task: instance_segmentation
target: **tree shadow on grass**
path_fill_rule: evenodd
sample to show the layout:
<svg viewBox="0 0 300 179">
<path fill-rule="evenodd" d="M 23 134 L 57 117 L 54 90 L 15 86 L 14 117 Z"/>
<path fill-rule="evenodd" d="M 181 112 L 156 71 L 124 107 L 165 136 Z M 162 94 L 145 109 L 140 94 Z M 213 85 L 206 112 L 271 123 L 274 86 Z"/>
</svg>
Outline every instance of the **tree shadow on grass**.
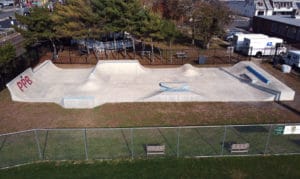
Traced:
<svg viewBox="0 0 300 179">
<path fill-rule="evenodd" d="M 159 128 L 158 129 L 158 130 L 160 134 L 163 138 L 166 144 L 171 151 L 173 155 L 174 154 L 175 156 L 176 152 L 174 149 L 173 147 L 172 149 L 172 146 L 170 142 L 165 136 Z"/>
<path fill-rule="evenodd" d="M 7 136 L 5 134 L 3 141 L 1 143 L 0 147 L 0 151 L 1 151 L 5 144 L 7 139 Z"/>
<path fill-rule="evenodd" d="M 265 133 L 269 131 L 263 126 L 246 126 L 248 127 L 242 126 L 237 126 L 235 127 L 234 128 L 234 129 L 241 133 Z"/>
<path fill-rule="evenodd" d="M 132 154 L 132 150 L 129 145 L 129 143 L 123 130 L 121 130 L 121 133 L 124 140 L 129 153 L 130 154 Z"/>
<path fill-rule="evenodd" d="M 45 140 L 43 146 L 42 157 L 43 161 L 45 158 L 45 154 L 47 145 L 48 137 L 48 130 L 46 131 Z"/>
<path fill-rule="evenodd" d="M 200 134 L 199 129 L 195 129 L 195 130 L 198 135 L 199 137 L 200 135 L 200 139 L 210 146 L 212 150 L 213 150 L 215 154 L 218 154 L 218 152 L 210 142 L 211 141 L 206 140 L 203 136 L 202 134 L 201 136 L 201 132 Z"/>
</svg>

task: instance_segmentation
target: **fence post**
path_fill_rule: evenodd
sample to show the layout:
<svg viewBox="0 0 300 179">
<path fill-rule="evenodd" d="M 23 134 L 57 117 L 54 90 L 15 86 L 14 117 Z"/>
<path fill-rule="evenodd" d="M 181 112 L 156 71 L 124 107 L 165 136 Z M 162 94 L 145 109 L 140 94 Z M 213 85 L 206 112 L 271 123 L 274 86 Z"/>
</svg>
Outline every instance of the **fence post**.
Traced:
<svg viewBox="0 0 300 179">
<path fill-rule="evenodd" d="M 227 131 L 227 127 L 225 124 L 224 129 L 224 134 L 223 138 L 222 145 L 221 155 L 223 155 L 225 142 Z"/>
<path fill-rule="evenodd" d="M 41 152 L 40 143 L 39 142 L 38 135 L 36 129 L 34 129 L 35 138 L 37 145 L 39 156 L 39 157 L 42 161 L 43 158 Z"/>
<path fill-rule="evenodd" d="M 87 141 L 86 132 L 86 128 L 83 129 L 84 135 L 84 142 L 85 150 L 85 154 L 86 160 L 90 159 L 88 157 L 88 150 Z"/>
<path fill-rule="evenodd" d="M 249 61 L 253 60 L 252 59 L 252 57 L 253 47 L 250 47 L 250 56 L 248 51 Z"/>
<path fill-rule="evenodd" d="M 182 128 L 179 128 L 181 127 L 177 128 L 177 159 L 179 156 L 179 152 L 180 138 L 180 129 Z"/>
<path fill-rule="evenodd" d="M 135 158 L 134 157 L 134 151 L 133 138 L 133 128 L 131 128 L 131 159 Z"/>
<path fill-rule="evenodd" d="M 271 136 L 272 126 L 274 125 L 271 124 L 269 129 L 269 133 L 268 134 L 266 143 L 264 153 L 264 155 L 266 155 L 268 147 L 269 147 L 269 143 Z"/>
</svg>

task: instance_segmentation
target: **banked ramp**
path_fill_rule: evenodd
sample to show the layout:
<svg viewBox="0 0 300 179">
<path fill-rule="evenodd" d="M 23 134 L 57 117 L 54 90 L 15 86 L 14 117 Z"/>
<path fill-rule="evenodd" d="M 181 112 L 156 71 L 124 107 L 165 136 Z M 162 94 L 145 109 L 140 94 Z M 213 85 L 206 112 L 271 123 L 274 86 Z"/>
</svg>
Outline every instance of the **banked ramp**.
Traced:
<svg viewBox="0 0 300 179">
<path fill-rule="evenodd" d="M 28 102 L 49 102 L 58 104 L 65 108 L 92 108 L 107 103 L 133 102 L 220 102 L 261 101 L 286 100 L 293 100 L 295 92 L 284 84 L 251 62 L 241 62 L 231 67 L 221 68 L 197 68 L 188 64 L 175 68 L 146 68 L 141 65 L 135 60 L 109 60 L 99 61 L 96 66 L 92 68 L 76 69 L 62 69 L 54 65 L 51 61 L 48 60 L 33 69 L 29 68 L 7 84 L 9 90 L 13 101 Z M 261 82 L 262 77 L 267 78 L 269 83 Z M 256 73 L 246 70 L 252 68 Z"/>
</svg>

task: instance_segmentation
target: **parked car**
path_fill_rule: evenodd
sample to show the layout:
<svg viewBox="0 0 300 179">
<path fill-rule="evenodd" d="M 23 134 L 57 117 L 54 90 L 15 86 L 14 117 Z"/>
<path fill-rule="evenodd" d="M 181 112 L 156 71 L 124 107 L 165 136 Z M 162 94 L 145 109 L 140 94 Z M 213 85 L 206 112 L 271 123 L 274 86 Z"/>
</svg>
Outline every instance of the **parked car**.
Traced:
<svg viewBox="0 0 300 179">
<path fill-rule="evenodd" d="M 19 11 L 17 11 L 18 14 L 26 16 L 30 15 L 30 8 L 25 5 L 22 4 L 20 7 Z"/>
<path fill-rule="evenodd" d="M 14 4 L 14 0 L 0 0 L 0 7 L 2 8 L 8 6 L 13 6 Z"/>
<path fill-rule="evenodd" d="M 224 40 L 230 42 L 232 42 L 233 39 L 235 34 L 247 34 L 248 32 L 244 30 L 240 29 L 232 28 L 234 29 L 229 29 L 225 31 L 227 31 L 225 37 L 224 35 Z"/>
<path fill-rule="evenodd" d="M 300 50 L 290 50 L 292 51 L 288 51 L 284 56 L 283 54 L 283 59 L 284 63 L 295 68 L 300 68 Z"/>
</svg>

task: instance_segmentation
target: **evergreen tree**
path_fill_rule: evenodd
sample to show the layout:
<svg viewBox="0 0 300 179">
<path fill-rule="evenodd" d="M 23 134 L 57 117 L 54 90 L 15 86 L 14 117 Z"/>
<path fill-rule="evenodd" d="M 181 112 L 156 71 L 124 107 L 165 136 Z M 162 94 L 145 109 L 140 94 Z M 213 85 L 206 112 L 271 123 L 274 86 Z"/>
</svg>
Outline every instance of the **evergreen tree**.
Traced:
<svg viewBox="0 0 300 179">
<path fill-rule="evenodd" d="M 137 13 L 138 12 L 142 9 L 138 0 L 125 0 L 127 1 L 121 0 L 91 0 L 94 12 L 97 14 L 98 18 L 100 18 L 104 20 L 104 26 L 103 28 L 104 32 L 108 33 L 113 32 L 122 32 L 127 31 L 133 33 L 135 30 L 134 24 L 135 26 L 134 20 Z"/>
<path fill-rule="evenodd" d="M 104 32 L 108 33 L 113 32 L 122 32 L 126 31 L 131 33 L 138 37 L 147 37 L 155 39 L 160 40 L 164 39 L 167 33 L 161 33 L 161 31 L 163 26 L 163 22 L 161 18 L 158 14 L 153 13 L 150 9 L 144 8 L 139 0 L 91 0 L 94 11 L 102 19 L 104 19 Z"/>
<path fill-rule="evenodd" d="M 1 46 L 0 47 L 0 66 L 5 63 L 9 61 L 14 59 L 16 56 L 16 50 L 14 46 L 10 43 L 6 43 L 8 44 L 5 44 Z"/>
<path fill-rule="evenodd" d="M 16 31 L 20 32 L 25 39 L 25 43 L 27 47 L 28 46 L 32 45 L 41 41 L 47 40 L 51 41 L 51 42 L 53 49 L 53 57 L 56 58 L 56 54 L 57 54 L 55 42 L 56 36 L 54 26 L 54 24 L 51 18 L 51 13 L 47 8 L 39 7 L 35 7 L 34 9 L 33 7 L 29 16 L 24 16 L 16 14 L 18 13 L 15 14 L 17 21 L 19 21 L 21 25 L 22 26 L 15 26 Z"/>
<path fill-rule="evenodd" d="M 90 0 L 70 0 L 64 5 L 57 4 L 54 12 L 52 18 L 53 23 L 54 21 L 54 28 L 58 37 L 81 39 L 87 38 L 91 38 L 95 36 L 103 31 L 103 22 L 101 17 L 97 16 L 93 11 Z"/>
</svg>

